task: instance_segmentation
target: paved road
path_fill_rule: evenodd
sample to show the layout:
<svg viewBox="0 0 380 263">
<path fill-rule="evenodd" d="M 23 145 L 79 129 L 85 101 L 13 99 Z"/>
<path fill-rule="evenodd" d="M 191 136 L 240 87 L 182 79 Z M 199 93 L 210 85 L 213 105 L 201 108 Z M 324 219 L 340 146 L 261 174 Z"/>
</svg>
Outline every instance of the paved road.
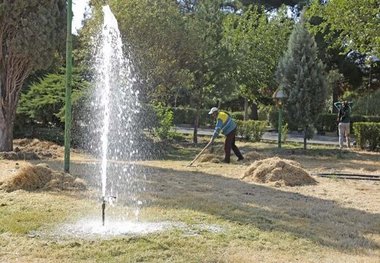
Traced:
<svg viewBox="0 0 380 263">
<path fill-rule="evenodd" d="M 315 135 L 312 139 L 307 141 L 308 144 L 317 144 L 334 145 L 338 145 L 338 137 L 336 136 L 329 136 Z M 303 143 L 303 134 L 301 133 L 293 132 L 289 132 L 287 137 L 287 141 Z M 277 141 L 278 139 L 278 133 L 276 132 L 265 132 L 262 138 L 264 140 L 273 141 Z M 179 133 L 188 134 L 192 134 L 193 132 L 193 128 L 191 127 L 180 127 L 178 126 L 174 128 Z M 198 131 L 198 135 L 202 135 L 211 136 L 214 130 L 210 129 L 199 128 Z"/>
</svg>

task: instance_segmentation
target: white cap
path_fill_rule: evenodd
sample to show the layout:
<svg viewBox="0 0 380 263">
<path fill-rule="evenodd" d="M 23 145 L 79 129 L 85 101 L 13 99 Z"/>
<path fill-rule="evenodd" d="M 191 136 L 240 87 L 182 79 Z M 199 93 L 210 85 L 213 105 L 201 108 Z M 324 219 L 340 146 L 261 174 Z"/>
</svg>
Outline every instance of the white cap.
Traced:
<svg viewBox="0 0 380 263">
<path fill-rule="evenodd" d="M 210 115 L 219 110 L 218 109 L 217 107 L 213 107 L 209 110 L 211 111 L 208 113 Z"/>
</svg>

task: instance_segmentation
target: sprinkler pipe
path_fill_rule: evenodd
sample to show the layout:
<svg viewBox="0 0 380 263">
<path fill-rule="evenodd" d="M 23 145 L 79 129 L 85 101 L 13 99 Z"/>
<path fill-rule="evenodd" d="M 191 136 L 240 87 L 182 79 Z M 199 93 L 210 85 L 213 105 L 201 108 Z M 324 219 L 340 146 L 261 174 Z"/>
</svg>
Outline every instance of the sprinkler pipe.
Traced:
<svg viewBox="0 0 380 263">
<path fill-rule="evenodd" d="M 101 207 L 102 207 L 102 224 L 104 227 L 105 223 L 105 214 L 106 200 L 104 196 L 103 195 L 103 199 Z"/>
</svg>

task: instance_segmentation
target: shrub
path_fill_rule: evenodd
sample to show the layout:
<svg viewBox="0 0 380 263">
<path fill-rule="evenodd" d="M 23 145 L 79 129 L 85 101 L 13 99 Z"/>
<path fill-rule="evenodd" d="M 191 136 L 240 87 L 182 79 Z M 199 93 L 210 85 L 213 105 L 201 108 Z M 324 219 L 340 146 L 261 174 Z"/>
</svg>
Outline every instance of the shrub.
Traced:
<svg viewBox="0 0 380 263">
<path fill-rule="evenodd" d="M 163 106 L 162 104 L 157 104 L 159 105 L 154 106 L 158 121 L 158 126 L 154 128 L 154 132 L 156 136 L 157 136 L 161 139 L 167 139 L 171 137 L 171 129 L 173 125 L 173 114 L 172 110 L 168 108 Z"/>
<path fill-rule="evenodd" d="M 363 149 L 367 148 L 372 151 L 376 150 L 377 147 L 380 146 L 380 123 L 370 122 L 356 122 L 358 123 L 354 123 L 353 128 L 356 136 L 357 142 L 360 148 Z"/>
<path fill-rule="evenodd" d="M 319 116 L 316 122 L 315 126 L 317 129 L 318 133 L 328 132 L 332 132 L 337 130 L 337 113 L 326 113 L 319 115 Z M 353 129 L 353 124 L 359 122 L 380 122 L 380 117 L 378 116 L 370 116 L 356 115 L 352 115 L 351 118 L 351 129 Z"/>
<path fill-rule="evenodd" d="M 236 120 L 238 126 L 237 130 L 237 134 L 243 138 L 244 139 L 249 140 L 255 142 L 260 141 L 265 131 L 267 123 L 264 121 L 258 121 L 250 120 L 246 121 Z"/>
<path fill-rule="evenodd" d="M 244 120 L 244 112 L 232 112 L 231 115 L 231 117 L 235 120 Z"/>
<path fill-rule="evenodd" d="M 281 140 L 284 144 L 286 142 L 288 133 L 288 124 L 286 123 L 282 125 L 281 130 Z"/>
<path fill-rule="evenodd" d="M 269 119 L 269 122 L 272 128 L 273 128 L 276 130 L 278 130 L 278 126 L 279 112 L 278 108 L 274 106 L 272 106 L 270 110 L 268 115 Z M 283 110 L 282 115 L 282 120 L 283 122 L 288 124 L 288 129 L 292 131 L 298 130 L 298 128 L 297 126 L 292 119 L 290 119 L 286 111 Z"/>
<path fill-rule="evenodd" d="M 316 121 L 315 126 L 318 132 L 318 133 L 322 134 L 327 131 L 328 132 L 332 132 L 337 130 L 337 114 L 331 113 L 325 113 L 319 115 Z"/>
</svg>

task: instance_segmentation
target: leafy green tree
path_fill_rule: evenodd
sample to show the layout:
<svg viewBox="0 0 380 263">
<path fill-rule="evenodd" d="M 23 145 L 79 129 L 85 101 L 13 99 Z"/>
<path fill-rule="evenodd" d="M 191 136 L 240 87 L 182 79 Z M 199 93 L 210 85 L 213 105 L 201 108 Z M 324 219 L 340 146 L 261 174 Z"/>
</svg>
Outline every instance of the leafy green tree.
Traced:
<svg viewBox="0 0 380 263">
<path fill-rule="evenodd" d="M 13 147 L 13 131 L 15 115 L 20 93 L 24 82 L 29 75 L 37 70 L 46 68 L 51 64 L 54 53 L 60 47 L 64 44 L 66 9 L 65 1 L 61 0 L 32 0 L 28 1 L 20 0 L 4 1 L 0 4 L 0 115 L 0 151 L 10 151 Z"/>
<path fill-rule="evenodd" d="M 340 1 L 314 1 L 310 7 L 306 10 L 305 15 L 308 19 L 308 27 L 310 31 L 315 37 L 319 51 L 319 56 L 325 64 L 329 71 L 337 69 L 342 76 L 342 79 L 335 83 L 331 90 L 333 95 L 333 101 L 336 101 L 347 93 L 352 94 L 370 94 L 376 89 L 377 83 L 372 83 L 372 85 L 368 85 L 369 79 L 378 79 L 378 72 L 374 71 L 372 65 L 368 65 L 368 61 L 373 56 L 368 56 L 377 49 L 372 47 L 380 46 L 376 42 L 379 35 L 378 30 L 379 23 L 373 24 L 376 20 L 375 16 L 368 18 L 374 10 L 365 10 L 371 7 L 366 1 Z M 358 33 L 362 38 L 371 33 L 373 37 L 368 37 L 363 43 L 362 48 L 357 45 L 360 41 L 357 35 Z M 342 22 L 347 23 L 349 19 L 349 24 L 341 24 Z M 354 10 L 349 8 L 355 8 Z"/>
<path fill-rule="evenodd" d="M 274 75 L 280 58 L 286 50 L 287 43 L 293 24 L 293 22 L 287 17 L 285 8 L 280 9 L 277 13 L 270 17 L 262 9 L 252 6 L 240 14 L 231 14 L 225 19 L 224 26 L 224 43 L 233 55 L 233 58 L 236 62 L 236 67 L 232 70 L 235 78 L 238 83 L 240 95 L 247 99 L 254 101 L 271 102 L 271 96 L 273 93 L 276 85 Z"/>
<path fill-rule="evenodd" d="M 37 82 L 33 83 L 28 91 L 21 95 L 19 106 L 16 112 L 28 116 L 32 121 L 39 122 L 45 125 L 55 125 L 59 126 L 64 123 L 65 97 L 65 72 L 63 68 L 59 73 L 51 73 L 42 78 Z M 73 105 L 82 96 L 84 91 L 86 91 L 89 85 L 81 76 L 78 71 L 79 70 L 74 69 L 73 74 L 73 92 L 72 97 Z"/>
<path fill-rule="evenodd" d="M 109 2 L 118 21 L 120 30 L 122 34 L 126 52 L 136 68 L 137 83 L 145 101 L 168 101 L 174 92 L 172 91 L 181 86 L 181 83 L 187 83 L 190 77 L 181 64 L 184 63 L 181 59 L 187 52 L 184 47 L 185 34 L 184 27 L 184 20 L 176 3 L 170 0 L 152 1 L 146 1 L 130 0 L 126 1 L 114 0 Z"/>
<path fill-rule="evenodd" d="M 303 21 L 297 23 L 290 37 L 287 51 L 279 64 L 277 72 L 277 78 L 280 86 L 288 97 L 285 103 L 285 107 L 290 117 L 298 126 L 304 128 L 304 149 L 306 149 L 307 142 L 306 140 L 310 135 L 308 131 L 312 128 L 319 114 L 324 107 L 326 100 L 327 81 L 325 77 L 324 66 L 318 57 L 316 44 L 313 38 L 307 30 Z"/>
<path fill-rule="evenodd" d="M 268 0 L 264 1 L 260 0 L 240 0 L 238 1 L 225 1 L 225 5 L 230 7 L 236 10 L 238 10 L 243 6 L 248 6 L 252 5 L 257 6 L 261 6 L 265 8 L 267 10 L 272 10 L 277 9 L 284 5 L 302 10 L 302 8 L 310 2 L 310 0 Z"/>
<path fill-rule="evenodd" d="M 344 0 L 324 1 L 314 0 L 306 14 L 319 15 L 323 20 L 321 23 L 313 27 L 313 31 L 318 31 L 325 32 L 325 41 L 333 44 L 332 47 L 341 47 L 347 51 L 355 50 L 364 54 L 371 54 L 380 57 L 380 25 L 379 20 L 380 6 L 378 0 Z"/>
<path fill-rule="evenodd" d="M 192 75 L 194 80 L 190 88 L 192 96 L 191 101 L 192 106 L 197 109 L 194 124 L 193 142 L 197 143 L 197 127 L 199 123 L 199 119 L 200 109 L 213 103 L 215 105 L 219 101 L 223 100 L 231 95 L 237 86 L 233 76 L 234 61 L 230 52 L 223 43 L 223 22 L 226 15 L 221 9 L 221 5 L 222 1 L 205 0 L 198 3 L 193 12 L 186 15 L 186 37 L 187 49 L 191 56 L 184 56 L 185 66 Z M 208 98 L 211 99 L 208 103 Z"/>
<path fill-rule="evenodd" d="M 143 1 L 131 0 L 125 1 L 115 0 L 110 2 L 117 17 L 122 34 L 130 52 L 129 54 L 136 68 L 137 78 L 144 100 L 155 102 L 159 101 L 168 103 L 178 99 L 178 90 L 189 90 L 185 93 L 190 95 L 190 103 L 194 107 L 199 109 L 207 104 L 210 98 L 222 98 L 226 96 L 233 85 L 230 70 L 232 61 L 226 49 L 220 44 L 223 36 L 222 23 L 224 15 L 220 8 L 221 1 L 197 1 L 182 9 L 178 3 L 169 0 L 153 1 Z M 195 118 L 195 126 L 194 141 L 196 141 L 197 118 Z"/>
</svg>

